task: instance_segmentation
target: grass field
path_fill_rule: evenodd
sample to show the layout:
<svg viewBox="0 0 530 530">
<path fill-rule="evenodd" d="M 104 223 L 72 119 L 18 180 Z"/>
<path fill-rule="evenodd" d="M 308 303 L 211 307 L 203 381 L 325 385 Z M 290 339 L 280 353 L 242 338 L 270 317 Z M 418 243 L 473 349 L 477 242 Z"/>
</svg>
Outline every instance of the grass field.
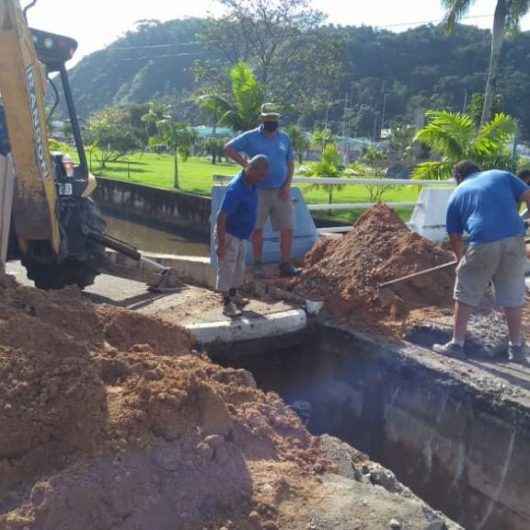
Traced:
<svg viewBox="0 0 530 530">
<path fill-rule="evenodd" d="M 105 169 L 91 168 L 94 175 L 166 189 L 173 189 L 173 158 L 168 155 L 161 155 L 149 153 L 132 155 L 125 161 L 109 164 Z M 238 166 L 225 163 L 211 164 L 209 159 L 192 157 L 186 162 L 179 161 L 180 175 L 180 187 L 182 191 L 204 195 L 210 195 L 214 175 L 220 175 L 233 176 L 239 171 Z M 363 186 L 345 186 L 334 191 L 333 202 L 339 203 L 370 202 L 367 188 Z M 384 195 L 383 200 L 390 202 L 415 202 L 420 188 L 410 186 L 391 189 Z M 315 189 L 303 184 L 301 188 L 308 203 L 328 203 L 328 190 L 321 188 Z M 330 216 L 334 219 L 353 220 L 362 212 L 335 212 Z M 398 213 L 404 218 L 410 217 L 410 208 L 398 209 Z M 323 212 L 319 212 L 319 217 L 329 217 Z"/>
</svg>

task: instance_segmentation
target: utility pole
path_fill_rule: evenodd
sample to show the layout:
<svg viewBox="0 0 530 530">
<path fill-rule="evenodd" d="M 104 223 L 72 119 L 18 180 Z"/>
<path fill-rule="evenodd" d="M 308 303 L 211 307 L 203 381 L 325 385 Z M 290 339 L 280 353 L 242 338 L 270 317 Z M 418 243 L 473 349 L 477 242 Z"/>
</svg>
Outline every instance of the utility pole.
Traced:
<svg viewBox="0 0 530 530">
<path fill-rule="evenodd" d="M 383 97 L 383 101 L 381 119 L 381 129 L 385 128 L 384 127 L 386 110 L 387 97 L 386 90 L 386 81 L 383 81 L 382 88 Z"/>
</svg>

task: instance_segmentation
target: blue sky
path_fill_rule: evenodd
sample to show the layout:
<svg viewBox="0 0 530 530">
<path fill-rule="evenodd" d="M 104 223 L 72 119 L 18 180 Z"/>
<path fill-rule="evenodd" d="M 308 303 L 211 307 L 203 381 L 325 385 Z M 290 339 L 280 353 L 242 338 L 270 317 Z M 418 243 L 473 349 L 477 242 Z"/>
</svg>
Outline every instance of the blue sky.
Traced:
<svg viewBox="0 0 530 530">
<path fill-rule="evenodd" d="M 152 18 L 164 21 L 176 18 L 191 16 L 203 16 L 208 13 L 218 13 L 216 2 L 212 0 L 174 1 L 158 0 L 39 0 L 38 5 L 29 13 L 30 24 L 35 27 L 75 37 L 81 43 L 77 60 L 84 55 L 105 47 L 134 26 L 135 22 L 141 19 Z M 443 15 L 439 0 L 313 0 L 313 5 L 327 14 L 330 22 L 338 24 L 359 25 L 363 24 L 384 27 L 394 31 L 400 31 L 426 21 L 440 21 Z M 483 27 L 490 27 L 496 0 L 476 0 L 475 5 L 469 14 L 471 18 L 467 22 Z M 530 30 L 530 15 L 523 20 L 523 29 Z"/>
</svg>

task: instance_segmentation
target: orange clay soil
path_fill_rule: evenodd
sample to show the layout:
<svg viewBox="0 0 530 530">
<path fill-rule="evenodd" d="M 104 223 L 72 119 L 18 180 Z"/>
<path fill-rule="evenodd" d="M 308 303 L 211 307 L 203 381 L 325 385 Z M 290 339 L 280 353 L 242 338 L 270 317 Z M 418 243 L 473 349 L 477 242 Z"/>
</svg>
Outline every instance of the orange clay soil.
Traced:
<svg viewBox="0 0 530 530">
<path fill-rule="evenodd" d="M 266 495 L 286 489 L 284 473 L 293 478 L 291 484 L 304 484 L 328 465 L 319 452 L 318 439 L 311 437 L 295 414 L 274 394 L 265 394 L 257 389 L 252 375 L 246 371 L 221 368 L 193 351 L 190 335 L 179 327 L 121 309 L 92 305 L 76 288 L 52 293 L 19 286 L 8 276 L 0 277 L 0 529 L 5 530 L 107 530 L 111 528 L 170 529 L 220 528 L 230 518 L 235 528 L 275 528 L 275 506 L 259 502 L 259 492 L 253 490 L 253 475 L 270 476 Z"/>
<path fill-rule="evenodd" d="M 426 306 L 450 307 L 454 276 L 454 269 L 445 270 L 402 283 L 380 292 L 377 284 L 452 261 L 452 254 L 422 237 L 410 231 L 393 210 L 382 203 L 365 212 L 356 222 L 350 232 L 340 239 L 321 239 L 306 257 L 302 276 L 294 281 L 295 291 L 314 299 L 324 300 L 328 311 L 339 319 L 353 321 L 357 324 L 379 329 L 387 323 L 403 320 L 411 310 Z"/>
</svg>

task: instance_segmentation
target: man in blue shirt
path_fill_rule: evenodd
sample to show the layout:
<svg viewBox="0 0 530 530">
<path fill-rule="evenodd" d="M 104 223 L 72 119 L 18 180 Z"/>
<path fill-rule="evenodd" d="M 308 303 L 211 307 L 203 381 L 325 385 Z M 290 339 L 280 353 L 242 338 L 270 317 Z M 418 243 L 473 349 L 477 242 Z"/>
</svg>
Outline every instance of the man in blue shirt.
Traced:
<svg viewBox="0 0 530 530">
<path fill-rule="evenodd" d="M 526 363 L 525 347 L 522 335 L 522 308 L 525 302 L 525 275 L 527 262 L 524 237 L 526 229 L 517 210 L 521 201 L 530 202 L 530 189 L 523 181 L 507 171 L 493 170 L 481 172 L 472 161 L 462 161 L 454 167 L 454 177 L 459 185 L 450 197 L 447 213 L 447 229 L 454 254 L 458 263 L 454 293 L 455 305 L 455 320 L 452 340 L 445 345 L 436 344 L 433 348 L 436 352 L 464 357 L 464 343 L 468 320 L 474 308 L 478 306 L 490 283 L 494 284 L 497 305 L 503 307 L 507 321 L 509 333 L 508 359 Z M 469 246 L 464 250 L 464 231 L 469 237 Z"/>
<path fill-rule="evenodd" d="M 258 186 L 259 192 L 257 222 L 253 237 L 254 267 L 256 275 L 263 275 L 262 264 L 263 242 L 263 227 L 270 216 L 274 230 L 280 231 L 281 260 L 280 267 L 280 274 L 287 277 L 294 276 L 300 273 L 291 265 L 291 253 L 293 241 L 293 209 L 290 192 L 294 170 L 294 154 L 289 136 L 284 132 L 279 130 L 280 113 L 270 111 L 267 105 L 263 105 L 261 116 L 262 124 L 257 128 L 243 133 L 226 144 L 225 149 L 225 155 L 245 168 L 247 164 L 247 157 L 251 157 L 261 154 L 266 155 L 269 161 L 269 169 L 265 178 Z"/>
<path fill-rule="evenodd" d="M 217 271 L 217 289 L 223 293 L 224 314 L 231 317 L 241 316 L 241 310 L 238 306 L 238 296 L 237 289 L 243 284 L 245 272 L 245 241 L 251 237 L 256 221 L 258 198 L 256 185 L 264 179 L 269 168 L 268 159 L 261 154 L 251 159 L 245 168 L 228 185 L 224 199 L 218 214 L 215 232 L 217 252 L 219 263 Z"/>
</svg>

